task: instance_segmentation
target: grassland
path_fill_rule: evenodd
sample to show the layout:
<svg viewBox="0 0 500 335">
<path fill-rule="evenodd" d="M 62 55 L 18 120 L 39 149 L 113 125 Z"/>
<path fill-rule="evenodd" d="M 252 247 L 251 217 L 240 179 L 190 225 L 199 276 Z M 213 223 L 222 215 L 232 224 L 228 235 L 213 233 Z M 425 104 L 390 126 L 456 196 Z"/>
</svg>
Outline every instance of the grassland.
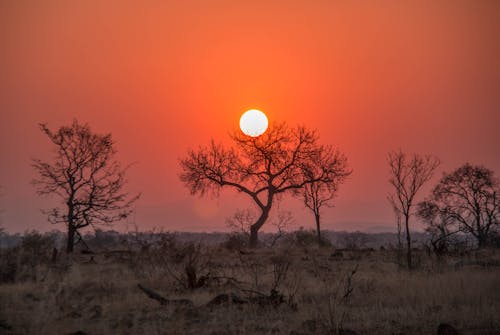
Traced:
<svg viewBox="0 0 500 335">
<path fill-rule="evenodd" d="M 483 250 L 460 255 L 449 255 L 440 259 L 421 251 L 415 251 L 418 267 L 410 272 L 397 262 L 396 252 L 391 250 L 335 250 L 331 247 L 304 246 L 291 243 L 273 249 L 229 250 L 221 246 L 200 246 L 170 243 L 135 250 L 103 251 L 90 254 L 61 255 L 55 259 L 48 255 L 44 260 L 32 262 L 20 250 L 2 255 L 4 268 L 8 257 L 17 264 L 15 278 L 0 285 L 0 334 L 265 334 L 436 334 L 438 324 L 447 323 L 459 330 L 460 334 L 500 334 L 500 253 L 496 250 Z M 137 284 L 163 297 L 164 303 L 149 297 Z"/>
</svg>

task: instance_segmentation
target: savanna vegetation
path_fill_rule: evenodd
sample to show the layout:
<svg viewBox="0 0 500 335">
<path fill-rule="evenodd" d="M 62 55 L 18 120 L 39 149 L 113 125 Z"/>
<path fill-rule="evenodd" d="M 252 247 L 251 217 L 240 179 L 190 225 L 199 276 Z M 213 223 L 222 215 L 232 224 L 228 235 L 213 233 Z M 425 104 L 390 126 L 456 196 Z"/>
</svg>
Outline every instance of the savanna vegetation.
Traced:
<svg viewBox="0 0 500 335">
<path fill-rule="evenodd" d="M 18 246 L 2 249 L 0 265 L 0 334 L 309 334 L 435 334 L 447 324 L 463 334 L 499 334 L 498 308 L 500 301 L 500 254 L 497 249 L 466 250 L 458 246 L 448 249 L 446 255 L 437 255 L 421 244 L 419 250 L 413 250 L 413 271 L 408 271 L 406 265 L 398 263 L 398 249 L 394 248 L 359 248 L 353 241 L 362 241 L 354 236 L 347 242 L 353 249 L 340 249 L 333 246 L 317 246 L 315 231 L 304 230 L 286 234 L 272 247 L 249 249 L 240 246 L 231 238 L 219 244 L 200 244 L 181 241 L 171 233 L 110 235 L 102 233 L 86 237 L 91 253 L 82 244 L 74 254 L 53 253 L 57 242 L 48 234 L 26 233 Z"/>
</svg>

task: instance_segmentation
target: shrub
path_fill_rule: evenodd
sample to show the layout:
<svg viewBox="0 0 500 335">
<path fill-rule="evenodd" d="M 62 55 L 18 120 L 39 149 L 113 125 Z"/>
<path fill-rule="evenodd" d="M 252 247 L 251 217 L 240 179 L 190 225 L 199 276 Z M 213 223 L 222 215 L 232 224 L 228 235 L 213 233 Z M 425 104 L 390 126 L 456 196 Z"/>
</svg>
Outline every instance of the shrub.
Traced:
<svg viewBox="0 0 500 335">
<path fill-rule="evenodd" d="M 233 251 L 237 251 L 245 248 L 248 247 L 248 242 L 249 240 L 247 236 L 243 234 L 239 233 L 231 233 L 223 243 L 222 246 L 227 249 Z"/>
<path fill-rule="evenodd" d="M 51 260 L 52 254 L 55 247 L 55 243 L 54 236 L 50 234 L 42 234 L 36 231 L 28 231 L 23 235 L 20 245 L 2 250 L 0 264 L 0 282 L 14 282 L 17 280 L 25 280 L 30 279 L 36 281 L 38 278 L 38 270 L 40 266 L 48 264 Z"/>
<path fill-rule="evenodd" d="M 315 230 L 307 230 L 300 226 L 300 229 L 290 234 L 292 241 L 300 246 L 305 247 L 314 245 L 318 245 L 318 241 L 317 234 Z M 328 239 L 322 236 L 318 246 L 327 247 L 332 246 L 331 241 Z"/>
</svg>

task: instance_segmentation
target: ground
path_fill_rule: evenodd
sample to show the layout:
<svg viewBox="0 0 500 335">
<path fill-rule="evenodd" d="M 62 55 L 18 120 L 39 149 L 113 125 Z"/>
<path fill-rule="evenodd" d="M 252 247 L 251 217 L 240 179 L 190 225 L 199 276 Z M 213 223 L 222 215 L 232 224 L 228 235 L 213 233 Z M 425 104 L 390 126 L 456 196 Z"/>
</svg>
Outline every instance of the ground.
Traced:
<svg viewBox="0 0 500 335">
<path fill-rule="evenodd" d="M 450 324 L 462 334 L 500 334 L 500 252 L 496 250 L 473 251 L 462 255 L 450 255 L 440 259 L 423 251 L 415 251 L 417 268 L 411 272 L 398 264 L 396 250 L 336 250 L 332 247 L 301 246 L 293 245 L 271 249 L 243 250 L 229 250 L 221 246 L 169 246 L 145 248 L 141 250 L 102 251 L 91 254 L 60 255 L 55 259 L 28 267 L 12 281 L 0 284 L 0 334 L 245 334 L 436 334 L 439 323 Z M 138 284 L 164 298 L 166 303 L 162 305 L 139 288 Z"/>
</svg>

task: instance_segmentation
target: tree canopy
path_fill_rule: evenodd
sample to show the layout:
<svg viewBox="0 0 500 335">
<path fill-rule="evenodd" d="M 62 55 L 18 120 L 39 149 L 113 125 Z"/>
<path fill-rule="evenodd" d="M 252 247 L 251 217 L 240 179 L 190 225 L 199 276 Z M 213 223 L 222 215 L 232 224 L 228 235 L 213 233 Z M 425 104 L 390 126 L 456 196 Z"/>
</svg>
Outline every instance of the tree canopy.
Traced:
<svg viewBox="0 0 500 335">
<path fill-rule="evenodd" d="M 458 231 L 469 234 L 475 237 L 480 248 L 491 242 L 491 237 L 498 233 L 500 214 L 500 184 L 494 175 L 493 171 L 481 166 L 467 163 L 450 173 L 445 174 L 439 182 L 433 189 L 431 198 L 420 204 L 419 216 L 431 226 L 439 225 L 442 229 L 446 228 L 446 234 L 441 236 L 445 237 L 451 233 Z"/>
<path fill-rule="evenodd" d="M 180 160 L 181 170 L 180 179 L 189 189 L 192 194 L 204 195 L 207 191 L 217 194 L 223 188 L 231 188 L 249 196 L 260 211 L 260 215 L 251 228 L 250 244 L 254 247 L 257 243 L 258 230 L 265 224 L 275 199 L 284 193 L 298 194 L 306 185 L 319 182 L 327 184 L 334 184 L 341 183 L 351 172 L 347 164 L 346 156 L 331 146 L 320 144 L 317 131 L 308 129 L 302 125 L 291 129 L 284 123 L 277 123 L 272 125 L 263 135 L 253 138 L 237 131 L 230 136 L 234 146 L 226 147 L 213 141 L 207 146 L 201 146 L 195 150 L 190 150 L 185 157 Z"/>
<path fill-rule="evenodd" d="M 39 176 L 32 181 L 39 195 L 55 195 L 61 199 L 61 205 L 51 209 L 46 212 L 51 223 L 65 223 L 68 228 L 68 238 L 67 251 L 71 252 L 79 229 L 89 226 L 105 225 L 126 218 L 132 211 L 131 205 L 137 200 L 138 195 L 130 197 L 124 190 L 126 182 L 125 174 L 126 170 L 114 159 L 116 151 L 110 134 L 99 134 L 93 133 L 87 124 L 80 124 L 75 119 L 70 126 L 63 126 L 55 131 L 50 130 L 46 124 L 41 124 L 40 129 L 55 146 L 55 154 L 52 161 L 44 161 L 40 159 L 33 159 L 32 165 Z"/>
</svg>

